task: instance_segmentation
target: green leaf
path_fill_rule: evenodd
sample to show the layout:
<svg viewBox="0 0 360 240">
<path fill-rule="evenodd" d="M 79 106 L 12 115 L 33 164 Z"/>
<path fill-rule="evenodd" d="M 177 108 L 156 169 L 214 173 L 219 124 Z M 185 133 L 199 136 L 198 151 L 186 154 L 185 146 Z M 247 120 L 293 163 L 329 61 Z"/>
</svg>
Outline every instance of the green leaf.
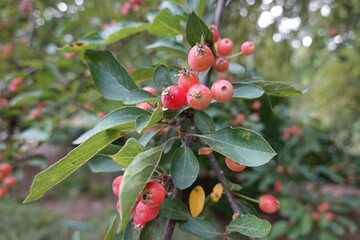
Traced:
<svg viewBox="0 0 360 240">
<path fill-rule="evenodd" d="M 171 40 L 166 39 L 162 39 L 152 44 L 146 46 L 145 48 L 147 49 L 151 49 L 155 50 L 168 52 L 172 53 L 183 54 L 187 55 L 189 51 L 181 44 Z"/>
<path fill-rule="evenodd" d="M 188 43 L 192 46 L 196 45 L 196 43 L 200 43 L 201 41 L 201 37 L 204 36 L 205 43 L 209 44 L 213 44 L 213 35 L 206 24 L 202 21 L 202 19 L 197 16 L 195 12 L 192 12 L 189 17 L 186 27 L 186 35 Z"/>
<path fill-rule="evenodd" d="M 240 191 L 243 187 L 239 184 L 234 183 L 229 180 L 226 178 L 225 179 L 225 185 L 232 191 Z"/>
<path fill-rule="evenodd" d="M 198 175 L 199 171 L 199 165 L 198 161 L 196 157 L 193 153 L 191 148 L 186 146 L 178 149 L 173 155 L 171 162 L 171 171 L 172 179 L 176 187 L 180 189 L 185 189 L 189 187 L 196 179 Z"/>
<path fill-rule="evenodd" d="M 311 231 L 314 224 L 313 218 L 312 217 L 312 213 L 308 211 L 305 211 L 301 217 L 298 226 L 300 229 L 300 234 L 303 236 L 307 236 Z"/>
<path fill-rule="evenodd" d="M 167 110 L 163 112 L 163 115 L 165 119 L 172 119 L 178 116 L 181 112 L 185 110 L 183 107 L 182 109 L 174 110 Z"/>
<path fill-rule="evenodd" d="M 123 22 L 121 22 L 110 28 L 99 33 L 93 33 L 81 39 L 74 43 L 69 44 L 65 46 L 60 50 L 64 52 L 71 52 L 97 48 L 97 47 L 113 43 L 139 32 L 146 31 L 150 27 L 149 23 L 124 22 Z"/>
<path fill-rule="evenodd" d="M 103 172 L 116 172 L 121 171 L 124 167 L 114 162 L 114 160 L 107 156 L 101 155 L 95 155 L 95 156 L 91 158 L 88 162 L 88 164 L 92 172 L 96 173 Z"/>
<path fill-rule="evenodd" d="M 229 64 L 228 72 L 233 73 L 231 74 L 244 75 L 246 71 L 244 66 L 241 65 L 237 63 L 231 62 Z"/>
<path fill-rule="evenodd" d="M 161 65 L 157 67 L 154 73 L 154 79 L 153 79 L 156 86 L 161 87 L 166 87 L 172 85 L 170 73 L 169 69 L 164 65 Z"/>
<path fill-rule="evenodd" d="M 328 231 L 323 230 L 322 232 L 321 230 L 319 237 L 320 235 L 319 240 L 339 240 L 339 238 L 335 235 Z"/>
<path fill-rule="evenodd" d="M 160 216 L 176 220 L 180 220 L 185 221 L 191 216 L 187 207 L 180 199 L 174 198 L 170 199 L 168 198 L 163 201 L 163 202 L 160 207 Z"/>
<path fill-rule="evenodd" d="M 42 91 L 37 90 L 35 91 L 24 92 L 19 94 L 18 94 L 14 97 L 11 100 L 9 104 L 11 106 L 19 106 L 27 103 L 33 100 L 35 100 L 39 98 L 42 94 Z"/>
<path fill-rule="evenodd" d="M 142 135 L 138 140 L 138 141 L 141 145 L 146 146 L 149 142 L 155 135 L 160 129 L 152 129 L 148 131 L 142 134 Z"/>
<path fill-rule="evenodd" d="M 243 128 L 236 128 L 228 127 L 213 133 L 200 136 L 203 141 L 216 151 L 226 156 L 241 164 L 248 166 L 257 166 L 262 165 L 266 163 L 272 159 L 276 154 L 276 153 L 266 141 L 265 139 L 258 134 L 250 130 Z"/>
<path fill-rule="evenodd" d="M 268 239 L 266 240 L 274 239 L 284 234 L 286 234 L 289 228 L 288 222 L 283 220 L 279 221 L 278 221 L 272 225 L 272 228 L 270 234 L 263 240 Z"/>
<path fill-rule="evenodd" d="M 120 64 L 110 51 L 103 51 L 87 50 L 85 54 L 85 59 L 88 66 L 92 75 L 93 81 L 98 91 L 106 98 L 113 100 L 123 100 L 129 92 L 138 88 L 131 78 L 125 67 Z"/>
<path fill-rule="evenodd" d="M 255 209 L 253 205 L 244 200 L 240 199 L 237 199 L 237 202 L 242 213 L 242 214 L 246 215 L 244 214 L 251 214 L 255 216 L 259 217 L 259 215 Z"/>
<path fill-rule="evenodd" d="M 268 81 L 251 81 L 250 83 L 254 85 L 256 85 L 260 87 L 264 90 L 266 94 L 276 96 L 283 97 L 294 96 L 303 94 L 302 91 L 299 90 L 286 83 L 282 82 Z"/>
<path fill-rule="evenodd" d="M 136 104 L 142 102 L 161 102 L 160 98 L 155 96 L 149 92 L 141 89 L 138 89 L 131 91 L 125 98 L 123 101 L 124 104 Z"/>
<path fill-rule="evenodd" d="M 128 139 L 124 146 L 121 148 L 119 152 L 114 155 L 111 156 L 112 159 L 118 164 L 126 167 L 130 165 L 134 158 L 140 153 L 146 151 L 146 148 L 141 145 L 136 139 L 132 138 Z"/>
<path fill-rule="evenodd" d="M 77 147 L 68 154 L 63 158 L 45 170 L 36 175 L 33 182 L 31 186 L 30 193 L 23 202 L 25 203 L 34 201 L 42 197 L 44 193 L 57 184 L 63 180 L 89 160 L 92 157 L 102 149 L 108 145 L 113 141 L 119 137 L 118 130 L 107 130 L 98 133 L 91 137 L 86 141 Z"/>
<path fill-rule="evenodd" d="M 255 85 L 244 83 L 234 83 L 233 85 L 234 89 L 234 93 L 232 99 L 252 99 L 261 97 L 264 93 L 264 90 L 261 88 Z"/>
<path fill-rule="evenodd" d="M 164 9 L 163 8 L 155 18 L 148 31 L 152 34 L 158 35 L 164 37 L 172 37 L 183 33 L 181 32 L 183 31 L 178 18 L 167 8 Z"/>
<path fill-rule="evenodd" d="M 156 219 L 146 223 L 140 234 L 140 240 L 160 240 L 161 238 L 161 231 L 159 222 Z"/>
<path fill-rule="evenodd" d="M 143 189 L 146 184 L 148 180 L 152 175 L 160 160 L 164 146 L 165 145 L 160 145 L 160 146 L 150 149 L 137 155 L 128 167 L 123 176 L 119 197 L 120 195 L 121 214 L 120 212 L 121 222 L 119 228 L 124 229 L 127 223 L 128 218 L 131 210 L 135 203 L 137 198 Z"/>
<path fill-rule="evenodd" d="M 123 240 L 139 240 L 140 235 L 140 231 L 136 230 L 132 221 L 130 221 L 126 224 L 125 222 L 126 229 L 125 227 L 124 233 Z"/>
<path fill-rule="evenodd" d="M 211 133 L 215 131 L 215 124 L 213 120 L 208 114 L 203 111 L 196 111 L 194 117 L 195 124 L 198 129 L 199 129 L 201 133 L 206 134 Z"/>
<path fill-rule="evenodd" d="M 250 237 L 243 235 L 237 232 L 230 232 L 232 233 L 228 234 L 228 238 L 226 239 L 231 240 L 251 240 Z"/>
<path fill-rule="evenodd" d="M 46 131 L 36 128 L 30 128 L 25 130 L 18 135 L 19 138 L 24 139 L 34 139 L 38 141 L 45 141 L 50 137 L 50 133 Z"/>
<path fill-rule="evenodd" d="M 271 225 L 267 220 L 263 220 L 253 215 L 248 214 L 239 218 L 232 220 L 228 226 L 226 228 L 227 231 L 238 232 L 244 235 L 251 237 L 255 237 L 259 238 L 264 237 L 269 234 L 269 233 L 271 229 Z"/>
<path fill-rule="evenodd" d="M 112 240 L 113 238 L 114 231 L 115 227 L 115 223 L 117 215 L 115 215 L 111 217 L 107 225 L 106 229 L 106 233 L 104 239 L 105 240 Z"/>
<path fill-rule="evenodd" d="M 137 69 L 133 72 L 130 75 L 134 82 L 141 82 L 150 79 L 152 79 L 156 68 L 154 67 L 145 67 L 143 68 L 139 68 Z"/>
<path fill-rule="evenodd" d="M 340 221 L 338 222 L 344 225 L 342 226 L 344 226 L 349 229 L 350 233 L 354 234 L 356 232 L 357 228 L 357 224 L 353 221 L 352 220 L 347 218 L 340 215 L 336 215 L 336 220 Z"/>
<path fill-rule="evenodd" d="M 206 221 L 199 218 L 190 218 L 185 222 L 181 222 L 179 225 L 181 231 L 187 232 L 196 236 L 200 238 L 204 238 L 206 239 L 213 238 L 217 236 L 221 235 L 221 233 L 217 232 L 215 228 L 209 223 Z"/>
<path fill-rule="evenodd" d="M 161 120 L 162 116 L 162 107 L 159 105 L 151 115 L 152 116 L 146 115 L 142 115 L 137 118 L 136 123 L 136 130 L 140 133 L 157 123 L 157 122 Z"/>
<path fill-rule="evenodd" d="M 116 129 L 120 132 L 124 132 L 131 131 L 135 130 L 136 124 L 136 119 L 141 115 L 150 115 L 150 112 L 136 107 L 125 107 L 116 110 L 110 113 L 100 120 L 95 126 L 95 127 L 86 132 L 79 137 L 73 141 L 73 144 L 79 144 L 83 142 L 90 137 L 97 133 L 106 129 Z"/>
</svg>

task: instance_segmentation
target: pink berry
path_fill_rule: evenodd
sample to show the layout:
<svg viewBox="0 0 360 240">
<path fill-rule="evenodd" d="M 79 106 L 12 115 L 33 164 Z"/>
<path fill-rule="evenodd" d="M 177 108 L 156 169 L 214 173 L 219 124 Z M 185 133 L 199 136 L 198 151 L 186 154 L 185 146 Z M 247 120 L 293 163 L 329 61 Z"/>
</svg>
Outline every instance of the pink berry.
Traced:
<svg viewBox="0 0 360 240">
<path fill-rule="evenodd" d="M 278 181 L 275 181 L 273 187 L 273 191 L 276 193 L 281 193 L 282 183 L 280 180 L 276 180 Z"/>
<path fill-rule="evenodd" d="M 263 104 L 259 101 L 256 101 L 252 103 L 252 108 L 255 110 L 260 110 L 262 105 Z"/>
<path fill-rule="evenodd" d="M 147 222 L 147 221 L 144 220 L 135 212 L 134 216 L 133 221 L 134 224 L 136 229 L 141 230 Z"/>
<path fill-rule="evenodd" d="M 174 110 L 179 109 L 185 106 L 186 102 L 186 93 L 181 87 L 175 86 L 170 86 L 166 88 L 165 88 L 161 95 L 161 99 L 164 106 L 171 110 Z"/>
<path fill-rule="evenodd" d="M 208 69 L 212 64 L 214 60 L 214 56 L 210 48 L 204 45 L 196 45 L 194 46 L 193 46 L 188 55 L 188 63 L 191 68 L 196 71 L 204 71 Z"/>
<path fill-rule="evenodd" d="M 29 114 L 30 116 L 30 118 L 35 119 L 39 119 L 41 116 L 42 115 L 40 110 L 38 109 L 32 109 Z"/>
<path fill-rule="evenodd" d="M 275 212 L 278 211 L 279 207 L 279 202 L 276 198 L 271 195 L 264 195 L 260 197 L 259 202 L 259 206 L 262 211 L 270 214 Z"/>
<path fill-rule="evenodd" d="M 225 80 L 216 80 L 218 81 L 214 82 L 211 88 L 211 91 L 214 99 L 219 102 L 225 102 L 229 101 L 232 97 L 234 92 L 232 84 L 229 81 Z"/>
<path fill-rule="evenodd" d="M 229 67 L 229 62 L 227 58 L 223 57 L 217 57 L 214 62 L 213 65 L 213 66 L 217 71 L 222 72 L 226 71 Z"/>
<path fill-rule="evenodd" d="M 1 163 L 0 166 L 0 171 L 3 175 L 3 177 L 6 177 L 12 170 L 12 166 L 8 163 Z"/>
<path fill-rule="evenodd" d="M 147 110 L 150 108 L 150 109 L 154 107 L 150 104 L 146 102 L 142 102 L 140 103 L 139 103 L 136 105 L 137 107 L 142 109 Z"/>
<path fill-rule="evenodd" d="M 10 176 L 6 177 L 3 181 L 4 185 L 8 187 L 11 187 L 15 185 L 17 181 L 15 177 L 13 176 Z"/>
<path fill-rule="evenodd" d="M 113 193 L 117 196 L 119 196 L 120 188 L 121 183 L 123 178 L 123 175 L 119 175 L 121 176 L 116 177 L 113 181 L 112 187 Z"/>
<path fill-rule="evenodd" d="M 104 118 L 106 115 L 106 113 L 104 112 L 100 112 L 97 114 L 97 118 L 100 119 Z"/>
<path fill-rule="evenodd" d="M 157 90 L 155 88 L 148 86 L 144 87 L 142 89 L 148 92 L 149 92 L 154 95 L 157 96 L 158 94 Z"/>
<path fill-rule="evenodd" d="M 8 193 L 8 189 L 5 187 L 1 187 L 0 185 L 0 198 L 5 197 Z"/>
<path fill-rule="evenodd" d="M 220 33 L 219 30 L 216 25 L 212 24 L 208 26 L 210 30 L 213 34 L 213 41 L 214 43 L 217 42 L 220 37 Z"/>
<path fill-rule="evenodd" d="M 227 38 L 224 38 L 218 43 L 217 50 L 220 56 L 226 56 L 230 54 L 233 49 L 234 45 L 231 39 Z"/>
<path fill-rule="evenodd" d="M 149 207 L 141 202 L 139 202 L 136 207 L 135 212 L 135 214 L 139 216 L 139 218 L 145 221 L 150 221 L 154 219 L 158 216 L 160 207 Z"/>
<path fill-rule="evenodd" d="M 244 170 L 246 167 L 247 166 L 238 163 L 231 159 L 227 157 L 225 159 L 226 166 L 231 170 L 237 172 Z"/>
<path fill-rule="evenodd" d="M 255 51 L 256 49 L 255 44 L 251 41 L 247 41 L 242 44 L 241 49 L 242 53 L 246 56 L 252 55 Z"/>
<path fill-rule="evenodd" d="M 196 84 L 199 84 L 199 79 L 196 73 L 187 69 L 188 68 L 183 68 L 179 73 L 178 85 L 187 92 L 190 87 Z"/>
<path fill-rule="evenodd" d="M 165 198 L 166 192 L 164 188 L 160 183 L 154 182 L 150 182 L 148 183 L 147 183 L 143 191 L 142 198 L 142 203 L 151 208 L 155 207 L 159 207 L 162 202 L 163 202 Z"/>
<path fill-rule="evenodd" d="M 212 94 L 209 88 L 206 86 L 202 84 L 197 84 L 195 85 L 194 85 L 188 90 L 187 95 L 187 101 L 189 105 L 190 106 L 195 109 L 197 110 L 201 110 L 206 108 L 211 102 L 212 98 Z"/>
</svg>

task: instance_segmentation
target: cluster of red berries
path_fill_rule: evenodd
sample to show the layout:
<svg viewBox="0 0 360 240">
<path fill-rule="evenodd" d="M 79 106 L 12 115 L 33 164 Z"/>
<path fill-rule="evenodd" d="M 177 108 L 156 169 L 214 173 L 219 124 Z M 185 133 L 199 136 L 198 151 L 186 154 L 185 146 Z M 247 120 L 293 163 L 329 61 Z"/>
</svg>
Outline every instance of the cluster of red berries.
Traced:
<svg viewBox="0 0 360 240">
<path fill-rule="evenodd" d="M 143 228 L 146 223 L 156 218 L 159 214 L 160 206 L 164 200 L 166 195 L 166 191 L 163 185 L 157 182 L 148 182 L 140 195 L 138 196 L 137 203 L 131 211 L 131 213 L 136 212 L 134 213 L 133 222 L 137 230 Z M 119 197 L 121 183 L 123 178 L 122 175 L 115 178 L 113 182 L 112 188 L 115 195 Z M 116 205 L 118 211 L 120 212 L 120 201 L 118 201 Z"/>
<path fill-rule="evenodd" d="M 292 138 L 292 137 L 299 138 L 304 135 L 304 130 L 300 127 L 298 125 L 294 125 L 288 128 L 284 128 L 283 133 L 283 138 L 284 140 L 288 140 Z"/>
<path fill-rule="evenodd" d="M 330 203 L 326 201 L 322 201 L 317 207 L 317 211 L 314 211 L 312 214 L 312 218 L 316 221 L 318 221 L 321 217 L 321 215 L 324 215 L 326 219 L 330 221 L 334 219 L 334 213 L 329 211 L 328 211 L 330 207 Z"/>
<path fill-rule="evenodd" d="M 12 171 L 12 167 L 10 164 L 6 163 L 1 163 L 0 166 L 0 198 L 1 198 L 5 197 L 8 193 L 9 192 L 9 188 L 13 187 L 16 183 L 17 182 L 15 177 L 13 176 L 9 176 L 9 175 Z"/>
<path fill-rule="evenodd" d="M 129 0 L 123 4 L 119 10 L 120 14 L 123 15 L 127 14 L 131 11 L 139 11 L 141 6 L 144 2 L 144 0 Z"/>
</svg>

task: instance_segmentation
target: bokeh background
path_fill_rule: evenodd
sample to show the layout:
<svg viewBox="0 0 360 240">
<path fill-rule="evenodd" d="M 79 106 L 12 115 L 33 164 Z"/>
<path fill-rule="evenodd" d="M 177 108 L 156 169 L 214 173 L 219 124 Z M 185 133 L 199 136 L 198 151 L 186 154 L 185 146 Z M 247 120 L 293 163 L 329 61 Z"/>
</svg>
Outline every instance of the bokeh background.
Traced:
<svg viewBox="0 0 360 240">
<path fill-rule="evenodd" d="M 219 28 L 222 36 L 232 38 L 237 51 L 244 41 L 251 40 L 256 43 L 257 50 L 254 56 L 234 58 L 233 70 L 218 76 L 233 81 L 244 81 L 263 79 L 288 83 L 304 91 L 304 95 L 288 98 L 264 96 L 257 101 L 238 101 L 224 108 L 224 113 L 209 110 L 219 126 L 230 122 L 234 126 L 242 126 L 256 130 L 266 138 L 278 153 L 277 157 L 265 166 L 249 169 L 239 174 L 226 172 L 227 176 L 243 186 L 242 193 L 257 198 L 262 192 L 276 195 L 281 201 L 281 211 L 274 215 L 260 215 L 273 223 L 273 229 L 268 239 L 358 239 L 360 235 L 359 225 L 360 219 L 360 156 L 360 2 L 356 0 L 242 0 L 238 1 L 226 1 Z M 104 234 L 108 217 L 116 213 L 115 198 L 111 192 L 111 181 L 118 173 L 93 173 L 87 164 L 52 190 L 40 201 L 25 205 L 21 203 L 27 194 L 34 175 L 62 157 L 75 146 L 70 143 L 84 131 L 92 127 L 102 115 L 120 107 L 121 103 L 105 99 L 95 91 L 89 72 L 83 60 L 83 52 L 63 53 L 60 48 L 93 32 L 107 31 L 120 22 L 151 22 L 161 8 L 167 8 L 180 16 L 189 9 L 195 9 L 204 4 L 202 19 L 209 25 L 213 20 L 216 1 L 130 1 L 65 0 L 61 1 L 3 0 L 0 5 L 0 163 L 11 163 L 13 170 L 11 174 L 18 180 L 6 196 L 0 198 L 0 239 L 100 239 Z M 112 51 L 130 73 L 140 67 L 149 67 L 162 63 L 185 66 L 187 57 L 172 49 L 157 47 L 158 38 L 146 32 L 141 32 L 104 47 Z M 225 198 L 209 210 L 213 216 L 212 220 L 220 229 L 231 214 Z M 202 184 L 209 192 L 215 182 L 205 165 L 196 184 Z M 179 36 L 174 39 L 181 44 L 184 40 Z M 178 230 L 177 239 L 185 238 Z M 249 212 L 256 205 L 249 205 Z"/>
</svg>

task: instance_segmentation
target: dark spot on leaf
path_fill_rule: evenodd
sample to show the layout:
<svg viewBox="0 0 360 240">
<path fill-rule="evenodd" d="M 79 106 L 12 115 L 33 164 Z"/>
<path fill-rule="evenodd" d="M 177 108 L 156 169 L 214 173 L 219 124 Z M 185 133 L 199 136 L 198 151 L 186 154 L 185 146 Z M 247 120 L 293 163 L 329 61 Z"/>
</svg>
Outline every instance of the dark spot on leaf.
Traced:
<svg viewBox="0 0 360 240">
<path fill-rule="evenodd" d="M 74 47 L 74 45 L 75 44 L 71 43 L 70 42 L 69 47 Z"/>
<path fill-rule="evenodd" d="M 85 43 L 81 42 L 75 42 L 75 45 L 80 47 L 81 46 Z"/>
</svg>

